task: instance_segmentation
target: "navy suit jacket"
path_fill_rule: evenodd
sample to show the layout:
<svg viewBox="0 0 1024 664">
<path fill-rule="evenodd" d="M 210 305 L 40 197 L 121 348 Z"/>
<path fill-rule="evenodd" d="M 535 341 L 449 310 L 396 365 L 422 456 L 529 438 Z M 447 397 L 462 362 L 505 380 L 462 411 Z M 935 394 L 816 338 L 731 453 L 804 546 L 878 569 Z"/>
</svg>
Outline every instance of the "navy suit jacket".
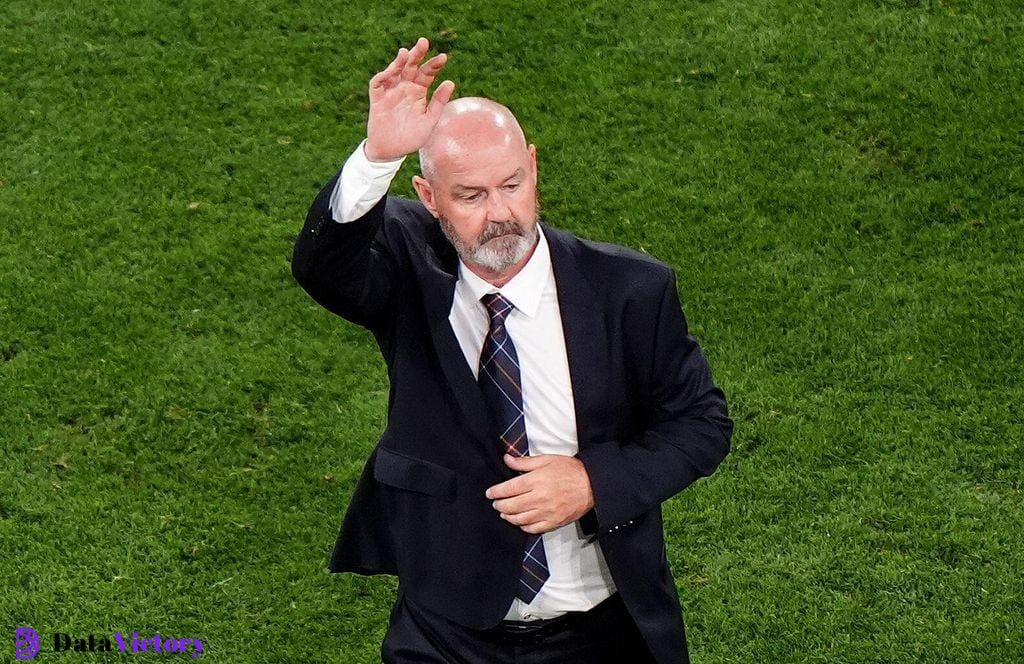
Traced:
<svg viewBox="0 0 1024 664">
<path fill-rule="evenodd" d="M 481 629 L 496 625 L 505 615 L 515 593 L 526 533 L 498 516 L 484 490 L 515 475 L 503 463 L 492 418 L 448 320 L 458 273 L 458 256 L 434 219 L 419 202 L 386 195 L 364 217 L 344 225 L 333 221 L 328 202 L 338 175 L 315 198 L 294 249 L 293 274 L 300 285 L 326 309 L 371 331 L 386 362 L 390 386 L 387 426 L 370 456 L 352 498 L 328 567 L 333 572 L 397 574 L 404 592 L 419 605 L 462 625 Z M 623 247 L 584 240 L 543 223 L 557 288 L 576 413 L 580 458 L 590 476 L 596 507 L 579 521 L 584 533 L 596 537 L 621 596 L 658 662 L 688 662 L 685 634 L 676 587 L 667 563 L 660 504 L 699 478 L 711 474 L 727 454 L 732 428 L 722 392 L 714 385 L 704 354 L 688 331 L 677 294 L 674 271 L 654 259 Z"/>
</svg>

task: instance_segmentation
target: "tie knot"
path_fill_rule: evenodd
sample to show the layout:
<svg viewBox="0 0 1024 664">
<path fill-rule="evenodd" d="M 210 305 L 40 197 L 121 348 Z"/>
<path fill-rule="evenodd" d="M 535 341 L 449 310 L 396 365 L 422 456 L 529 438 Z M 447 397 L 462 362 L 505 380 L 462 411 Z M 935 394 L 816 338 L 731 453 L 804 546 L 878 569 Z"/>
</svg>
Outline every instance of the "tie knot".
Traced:
<svg viewBox="0 0 1024 664">
<path fill-rule="evenodd" d="M 484 295 L 481 299 L 488 311 L 492 325 L 498 323 L 503 323 L 506 318 L 515 307 L 499 293 Z"/>
</svg>

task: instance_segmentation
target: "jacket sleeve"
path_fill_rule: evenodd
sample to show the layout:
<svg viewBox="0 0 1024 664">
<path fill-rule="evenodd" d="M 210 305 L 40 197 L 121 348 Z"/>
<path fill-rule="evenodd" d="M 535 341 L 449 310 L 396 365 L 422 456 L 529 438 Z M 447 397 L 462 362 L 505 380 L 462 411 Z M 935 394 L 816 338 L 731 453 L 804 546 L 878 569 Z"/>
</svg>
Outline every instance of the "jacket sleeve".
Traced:
<svg viewBox="0 0 1024 664">
<path fill-rule="evenodd" d="M 311 205 L 303 228 L 295 242 L 292 263 L 292 274 L 301 287 L 316 301 L 330 311 L 352 322 L 377 332 L 387 321 L 396 270 L 395 260 L 384 240 L 384 219 L 388 196 L 384 196 L 362 218 L 341 224 L 332 218 L 329 201 L 340 173 L 322 189 Z"/>
<path fill-rule="evenodd" d="M 596 536 L 600 537 L 632 525 L 633 521 L 702 477 L 712 473 L 728 453 L 733 424 L 728 417 L 724 394 L 714 385 L 708 363 L 696 340 L 689 334 L 677 293 L 674 274 L 669 270 L 669 278 L 662 295 L 655 327 L 651 417 L 647 428 L 633 439 L 593 445 L 577 453 L 589 475 L 595 500 Z"/>
</svg>

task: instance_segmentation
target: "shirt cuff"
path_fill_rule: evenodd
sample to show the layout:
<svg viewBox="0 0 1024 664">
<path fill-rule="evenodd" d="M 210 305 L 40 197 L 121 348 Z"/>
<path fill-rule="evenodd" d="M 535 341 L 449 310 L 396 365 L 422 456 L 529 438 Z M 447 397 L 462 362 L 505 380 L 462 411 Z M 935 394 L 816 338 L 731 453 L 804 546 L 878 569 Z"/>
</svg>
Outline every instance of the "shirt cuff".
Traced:
<svg viewBox="0 0 1024 664">
<path fill-rule="evenodd" d="M 391 183 L 406 158 L 383 162 L 372 162 L 366 156 L 364 150 L 365 138 L 344 164 L 341 174 L 330 197 L 330 208 L 334 221 L 344 223 L 356 220 L 363 216 L 386 194 Z"/>
</svg>

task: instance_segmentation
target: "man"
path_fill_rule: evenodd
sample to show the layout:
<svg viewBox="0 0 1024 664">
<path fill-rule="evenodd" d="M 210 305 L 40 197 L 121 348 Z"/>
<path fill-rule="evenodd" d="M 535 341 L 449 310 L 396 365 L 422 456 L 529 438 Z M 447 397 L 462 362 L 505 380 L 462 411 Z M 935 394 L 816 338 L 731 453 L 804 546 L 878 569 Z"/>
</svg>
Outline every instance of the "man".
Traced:
<svg viewBox="0 0 1024 664">
<path fill-rule="evenodd" d="M 371 330 L 387 363 L 391 387 L 387 425 L 358 482 L 329 565 L 332 572 L 397 573 L 400 587 L 381 652 L 385 662 L 539 663 L 544 662 L 687 662 L 686 640 L 676 589 L 667 562 L 659 503 L 712 472 L 728 452 L 732 425 L 699 346 L 687 332 L 671 268 L 629 249 L 582 240 L 538 221 L 536 152 L 507 108 L 480 97 L 450 100 L 455 83 L 443 81 L 427 103 L 427 92 L 447 60 L 444 53 L 422 62 L 430 46 L 423 37 L 370 80 L 367 138 L 316 198 L 294 248 L 293 273 L 305 290 L 325 308 Z M 418 150 L 423 174 L 412 179 L 420 202 L 385 195 L 405 156 Z"/>
</svg>

